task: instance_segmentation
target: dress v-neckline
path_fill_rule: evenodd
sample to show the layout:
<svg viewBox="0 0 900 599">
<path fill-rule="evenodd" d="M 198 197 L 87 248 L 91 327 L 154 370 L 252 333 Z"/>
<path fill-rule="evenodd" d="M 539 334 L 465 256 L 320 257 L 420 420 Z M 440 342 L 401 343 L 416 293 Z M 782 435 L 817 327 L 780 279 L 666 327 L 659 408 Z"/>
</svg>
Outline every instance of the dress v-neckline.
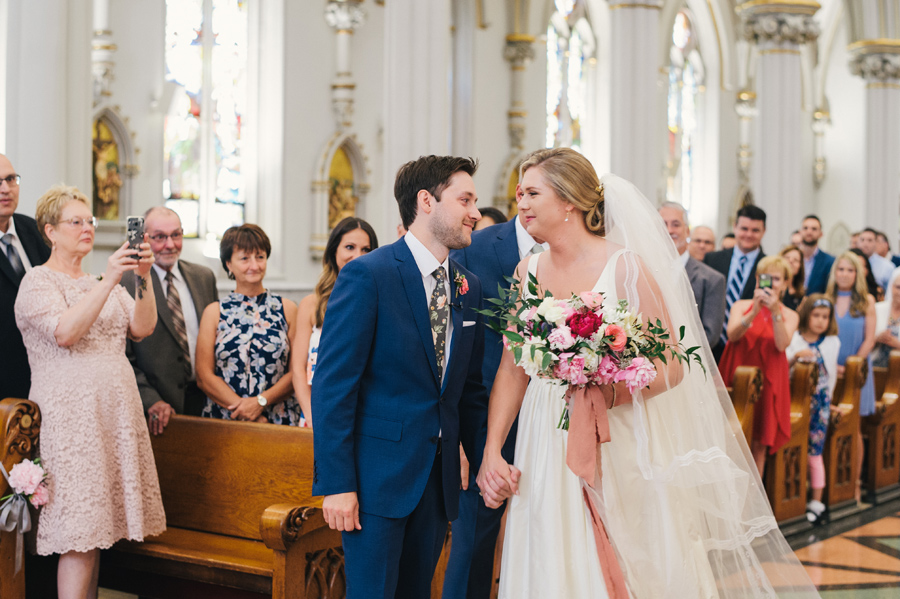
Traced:
<svg viewBox="0 0 900 599">
<path fill-rule="evenodd" d="M 622 248 L 614 252 L 608 259 L 595 284 L 589 292 L 595 293 L 602 292 L 601 287 L 605 279 L 608 270 L 611 264 L 613 264 L 626 249 Z M 540 258 L 544 252 L 536 254 L 533 254 L 529 259 L 528 267 L 527 271 L 537 279 L 537 272 Z"/>
</svg>

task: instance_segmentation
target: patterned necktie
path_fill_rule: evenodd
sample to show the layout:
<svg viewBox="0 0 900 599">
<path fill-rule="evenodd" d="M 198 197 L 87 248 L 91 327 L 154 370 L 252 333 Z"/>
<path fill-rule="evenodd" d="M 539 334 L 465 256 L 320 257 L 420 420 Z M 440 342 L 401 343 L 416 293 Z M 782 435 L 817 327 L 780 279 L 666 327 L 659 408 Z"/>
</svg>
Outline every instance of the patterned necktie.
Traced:
<svg viewBox="0 0 900 599">
<path fill-rule="evenodd" d="M 443 368 L 449 312 L 449 306 L 445 286 L 445 272 L 443 266 L 439 266 L 432 274 L 435 280 L 435 285 L 429 305 L 429 313 L 438 372 L 438 382 L 442 381 Z"/>
<path fill-rule="evenodd" d="M 746 279 L 745 268 L 748 258 L 745 254 L 739 258 L 738 268 L 733 271 L 728 281 L 726 297 L 726 315 L 721 338 L 721 344 L 724 345 L 727 341 L 727 326 L 731 308 L 734 303 L 741 297 Z"/>
<path fill-rule="evenodd" d="M 536 243 L 535 244 L 531 250 L 530 253 L 532 255 L 538 254 L 544 252 L 545 250 L 542 244 Z"/>
<path fill-rule="evenodd" d="M 167 284 L 167 305 L 170 311 L 176 334 L 176 340 L 183 353 L 187 375 L 190 376 L 192 370 L 186 328 L 180 297 L 177 287 L 174 284 L 174 277 L 172 272 L 168 271 L 165 276 L 165 280 Z"/>
<path fill-rule="evenodd" d="M 21 279 L 25 273 L 25 268 L 15 247 L 12 243 L 13 237 L 11 233 L 6 233 L 0 238 L 0 242 L 6 245 L 6 255 L 13 269 Z"/>
</svg>

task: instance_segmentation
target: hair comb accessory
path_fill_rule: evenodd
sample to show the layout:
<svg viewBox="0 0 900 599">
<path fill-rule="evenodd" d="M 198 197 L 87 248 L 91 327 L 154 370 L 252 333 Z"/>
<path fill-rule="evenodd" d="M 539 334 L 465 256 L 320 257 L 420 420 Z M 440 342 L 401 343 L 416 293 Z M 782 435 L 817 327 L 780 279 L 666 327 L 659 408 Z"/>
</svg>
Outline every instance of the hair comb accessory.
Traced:
<svg viewBox="0 0 900 599">
<path fill-rule="evenodd" d="M 831 308 L 832 304 L 830 300 L 823 298 L 821 298 L 816 300 L 813 304 L 813 308 L 822 307 L 827 307 Z"/>
</svg>

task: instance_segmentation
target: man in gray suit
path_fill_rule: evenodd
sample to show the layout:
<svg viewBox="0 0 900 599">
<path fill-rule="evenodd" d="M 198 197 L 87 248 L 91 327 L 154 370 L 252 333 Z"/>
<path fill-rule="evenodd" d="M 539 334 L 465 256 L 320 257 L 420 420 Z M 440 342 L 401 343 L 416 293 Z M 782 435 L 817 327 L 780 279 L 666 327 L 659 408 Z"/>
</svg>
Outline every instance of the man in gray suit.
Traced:
<svg viewBox="0 0 900 599">
<path fill-rule="evenodd" d="M 688 275 L 702 324 L 711 347 L 717 344 L 724 323 L 726 282 L 724 276 L 705 264 L 691 257 L 687 250 L 690 231 L 685 210 L 682 205 L 672 202 L 666 202 L 658 210 L 662 217 Z"/>
<path fill-rule="evenodd" d="M 206 306 L 218 300 L 215 274 L 207 267 L 179 260 L 183 241 L 183 230 L 178 214 L 166 207 L 154 207 L 145 214 L 145 228 L 155 259 L 151 275 L 158 313 L 158 324 L 153 334 L 138 343 L 128 342 L 127 351 L 133 367 L 152 434 L 161 434 L 172 414 L 199 415 L 206 397 L 196 384 L 195 369 L 195 351 L 200 318 Z M 135 285 L 133 276 L 123 276 L 122 283 L 133 296 Z"/>
</svg>

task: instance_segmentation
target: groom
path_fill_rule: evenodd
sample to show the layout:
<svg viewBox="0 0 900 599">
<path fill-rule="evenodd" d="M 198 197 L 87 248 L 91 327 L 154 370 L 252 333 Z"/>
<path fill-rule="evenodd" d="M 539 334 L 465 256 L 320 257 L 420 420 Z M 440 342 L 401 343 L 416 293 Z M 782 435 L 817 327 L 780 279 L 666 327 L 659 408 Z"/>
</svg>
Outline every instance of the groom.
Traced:
<svg viewBox="0 0 900 599">
<path fill-rule="evenodd" d="M 449 258 L 449 251 L 470 245 L 473 226 L 480 218 L 473 178 L 478 163 L 467 158 L 427 156 L 403 165 L 395 178 L 395 195 L 407 234 L 396 242 L 348 263 L 341 271 L 330 298 L 319 347 L 316 375 L 312 387 L 312 409 L 316 419 L 313 494 L 324 495 L 323 511 L 330 528 L 342 531 L 348 599 L 377 597 L 387 599 L 429 597 L 433 573 L 441 552 L 448 521 L 457 517 L 460 481 L 459 441 L 477 469 L 483 451 L 488 401 L 481 375 L 485 325 L 476 310 L 481 308 L 481 285 L 476 277 Z"/>
</svg>

